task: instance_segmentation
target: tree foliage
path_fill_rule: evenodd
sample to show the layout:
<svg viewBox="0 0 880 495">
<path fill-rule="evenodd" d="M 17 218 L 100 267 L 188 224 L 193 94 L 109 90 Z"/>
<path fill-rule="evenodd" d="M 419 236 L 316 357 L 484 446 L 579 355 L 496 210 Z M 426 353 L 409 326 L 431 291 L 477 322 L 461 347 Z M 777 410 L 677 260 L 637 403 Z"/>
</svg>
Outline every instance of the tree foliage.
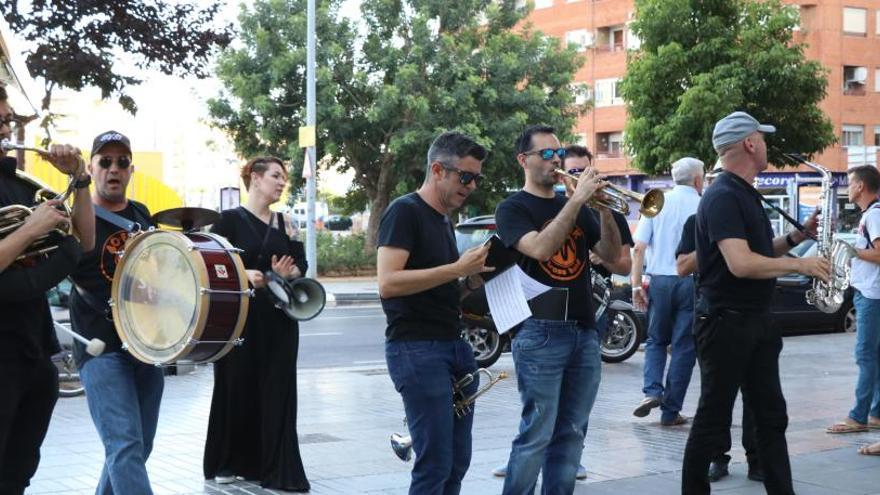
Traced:
<svg viewBox="0 0 880 495">
<path fill-rule="evenodd" d="M 46 92 L 41 106 L 48 110 L 53 89 L 57 87 L 78 90 L 91 86 L 99 88 L 103 98 L 116 97 L 123 108 L 132 113 L 136 113 L 137 105 L 126 92 L 126 87 L 140 83 L 139 79 L 119 70 L 117 62 L 123 57 L 129 58 L 137 67 L 158 69 L 166 74 L 206 76 L 206 67 L 216 48 L 225 47 L 231 40 L 231 26 L 214 26 L 214 18 L 223 3 L 218 1 L 204 8 L 183 1 L 171 3 L 160 0 L 36 0 L 28 2 L 13 0 L 0 0 L 0 10 L 13 31 L 36 46 L 26 57 L 26 64 L 31 74 L 44 79 Z"/>
<path fill-rule="evenodd" d="M 820 63 L 804 59 L 804 45 L 793 42 L 793 30 L 798 24 L 797 10 L 776 0 L 637 0 L 633 30 L 642 41 L 641 50 L 629 59 L 627 73 L 622 85 L 624 97 L 629 105 L 629 116 L 625 131 L 626 148 L 636 167 L 648 173 L 663 173 L 674 160 L 683 156 L 696 156 L 709 163 L 714 162 L 711 140 L 714 122 L 734 110 L 746 110 L 760 121 L 775 124 L 778 132 L 767 137 L 771 163 L 782 164 L 781 152 L 800 152 L 808 155 L 821 151 L 835 141 L 832 124 L 817 105 L 826 95 L 827 73 Z"/>
<path fill-rule="evenodd" d="M 570 86 L 574 74 L 583 61 L 572 49 L 563 49 L 558 40 L 518 25 L 527 11 L 517 8 L 514 0 L 362 0 L 359 22 L 352 22 L 339 14 L 340 0 L 319 0 L 317 20 L 317 88 L 318 156 L 329 155 L 340 169 L 353 168 L 356 178 L 347 199 L 371 209 L 366 249 L 374 247 L 379 217 L 392 198 L 415 189 L 424 178 L 426 152 L 433 138 L 442 131 L 456 129 L 471 135 L 492 151 L 483 169 L 488 179 L 469 201 L 476 211 L 491 211 L 499 199 L 522 183 L 521 171 L 514 161 L 514 139 L 526 125 L 538 123 L 554 124 L 562 138 L 570 138 L 575 118 L 585 109 L 574 104 L 576 88 Z M 303 155 L 297 144 L 297 128 L 305 123 L 306 0 L 258 0 L 240 15 L 242 47 L 224 52 L 217 71 L 226 91 L 209 104 L 215 124 L 231 133 L 241 154 L 273 153 L 292 160 L 300 167 Z"/>
</svg>

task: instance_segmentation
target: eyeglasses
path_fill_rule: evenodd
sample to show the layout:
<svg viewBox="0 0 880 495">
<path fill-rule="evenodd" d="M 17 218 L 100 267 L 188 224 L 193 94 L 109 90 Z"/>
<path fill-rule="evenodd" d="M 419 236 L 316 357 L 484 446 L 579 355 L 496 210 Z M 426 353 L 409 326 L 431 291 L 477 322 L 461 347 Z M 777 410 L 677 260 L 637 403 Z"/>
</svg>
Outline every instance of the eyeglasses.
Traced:
<svg viewBox="0 0 880 495">
<path fill-rule="evenodd" d="M 485 177 L 483 174 L 464 171 L 456 167 L 452 167 L 441 164 L 445 170 L 453 171 L 459 174 L 459 180 L 461 184 L 467 186 L 472 182 L 476 182 L 475 183 L 478 187 Z"/>
<path fill-rule="evenodd" d="M 567 153 L 565 148 L 546 148 L 540 150 L 525 152 L 521 154 L 528 155 L 539 154 L 542 159 L 546 161 L 552 159 L 555 153 L 560 159 L 564 159 Z"/>
<path fill-rule="evenodd" d="M 104 156 L 100 158 L 98 163 L 101 168 L 105 169 L 109 169 L 115 161 L 118 168 L 123 170 L 128 168 L 131 164 L 131 159 L 127 156 L 120 156 L 115 159 L 108 156 Z"/>
</svg>

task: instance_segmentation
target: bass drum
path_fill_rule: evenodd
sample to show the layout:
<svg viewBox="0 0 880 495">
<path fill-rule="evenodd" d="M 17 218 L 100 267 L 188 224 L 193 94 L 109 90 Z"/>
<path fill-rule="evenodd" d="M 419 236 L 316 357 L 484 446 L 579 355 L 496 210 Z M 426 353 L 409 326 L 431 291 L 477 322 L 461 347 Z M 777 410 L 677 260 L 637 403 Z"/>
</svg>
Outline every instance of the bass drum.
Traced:
<svg viewBox="0 0 880 495">
<path fill-rule="evenodd" d="M 116 329 L 127 351 L 140 361 L 156 365 L 169 365 L 181 360 L 198 363 L 212 362 L 222 357 L 241 341 L 240 337 L 246 320 L 250 294 L 244 266 L 236 249 L 223 238 L 213 234 L 191 232 L 187 233 L 153 230 L 132 236 L 126 243 L 124 253 L 117 266 L 111 288 L 111 308 Z"/>
</svg>

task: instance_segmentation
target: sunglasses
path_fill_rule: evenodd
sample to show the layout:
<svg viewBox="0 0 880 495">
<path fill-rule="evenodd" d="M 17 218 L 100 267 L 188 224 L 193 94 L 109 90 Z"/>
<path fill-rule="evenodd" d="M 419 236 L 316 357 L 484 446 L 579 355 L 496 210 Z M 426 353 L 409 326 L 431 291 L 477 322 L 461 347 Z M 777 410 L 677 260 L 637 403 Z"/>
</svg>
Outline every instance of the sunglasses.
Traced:
<svg viewBox="0 0 880 495">
<path fill-rule="evenodd" d="M 547 161 L 552 159 L 555 153 L 560 159 L 564 159 L 567 153 L 565 148 L 547 148 L 539 150 L 526 152 L 521 154 L 527 155 L 538 154 L 543 160 Z"/>
<path fill-rule="evenodd" d="M 119 169 L 127 169 L 131 164 L 131 159 L 127 156 L 120 156 L 115 159 L 109 156 L 105 156 L 100 158 L 98 162 L 99 166 L 104 169 L 109 169 L 115 161 L 116 164 Z"/>
<path fill-rule="evenodd" d="M 451 167 L 442 165 L 445 170 L 454 171 L 459 175 L 459 180 L 461 184 L 467 186 L 472 182 L 476 182 L 475 183 L 478 187 L 485 177 L 483 174 L 464 171 L 455 167 Z"/>
</svg>

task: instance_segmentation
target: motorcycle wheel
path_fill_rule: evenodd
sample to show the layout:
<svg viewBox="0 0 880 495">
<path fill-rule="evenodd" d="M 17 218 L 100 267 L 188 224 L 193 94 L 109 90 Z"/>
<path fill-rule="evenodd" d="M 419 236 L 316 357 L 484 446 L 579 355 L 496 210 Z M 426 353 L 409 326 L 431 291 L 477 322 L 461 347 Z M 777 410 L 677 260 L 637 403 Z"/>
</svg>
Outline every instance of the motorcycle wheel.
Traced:
<svg viewBox="0 0 880 495">
<path fill-rule="evenodd" d="M 624 361 L 632 356 L 638 349 L 641 340 L 640 323 L 634 314 L 629 311 L 619 311 L 608 309 L 608 327 L 601 348 L 601 358 L 604 363 L 616 363 Z"/>
<path fill-rule="evenodd" d="M 499 334 L 495 328 L 486 328 L 469 323 L 467 323 L 462 331 L 462 337 L 470 344 L 473 349 L 475 359 L 478 367 L 483 368 L 487 368 L 494 364 L 500 357 L 504 349 L 504 338 Z"/>
</svg>

